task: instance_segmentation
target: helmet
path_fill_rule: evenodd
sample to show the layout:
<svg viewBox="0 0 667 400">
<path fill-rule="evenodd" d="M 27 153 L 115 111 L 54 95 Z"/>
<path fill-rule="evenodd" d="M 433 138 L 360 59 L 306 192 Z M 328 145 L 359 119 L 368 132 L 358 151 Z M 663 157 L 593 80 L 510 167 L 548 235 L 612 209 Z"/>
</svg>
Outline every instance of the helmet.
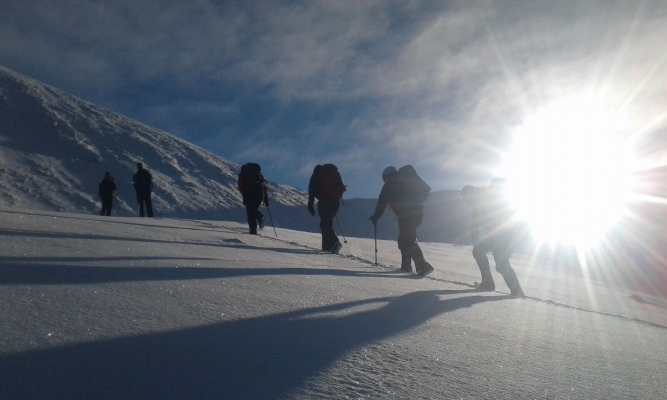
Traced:
<svg viewBox="0 0 667 400">
<path fill-rule="evenodd" d="M 396 168 L 392 166 L 389 166 L 385 168 L 382 173 L 382 179 L 385 180 L 390 176 L 398 172 Z"/>
</svg>

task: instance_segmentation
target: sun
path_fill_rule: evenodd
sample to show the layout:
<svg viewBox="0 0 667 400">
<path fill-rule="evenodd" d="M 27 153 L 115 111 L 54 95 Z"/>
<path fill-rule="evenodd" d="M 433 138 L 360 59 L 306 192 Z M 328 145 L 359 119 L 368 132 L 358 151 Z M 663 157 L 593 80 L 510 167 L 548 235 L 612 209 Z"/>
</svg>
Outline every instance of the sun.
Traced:
<svg viewBox="0 0 667 400">
<path fill-rule="evenodd" d="M 607 106 L 600 98 L 593 96 L 581 96 L 555 102 L 527 118 L 524 124 L 516 130 L 512 149 L 505 157 L 501 173 L 512 182 L 511 196 L 520 217 L 528 222 L 536 239 L 542 242 L 563 242 L 584 246 L 598 243 L 622 215 L 631 190 L 631 174 L 632 164 L 631 149 L 625 144 L 621 135 L 625 124 L 622 114 Z"/>
</svg>

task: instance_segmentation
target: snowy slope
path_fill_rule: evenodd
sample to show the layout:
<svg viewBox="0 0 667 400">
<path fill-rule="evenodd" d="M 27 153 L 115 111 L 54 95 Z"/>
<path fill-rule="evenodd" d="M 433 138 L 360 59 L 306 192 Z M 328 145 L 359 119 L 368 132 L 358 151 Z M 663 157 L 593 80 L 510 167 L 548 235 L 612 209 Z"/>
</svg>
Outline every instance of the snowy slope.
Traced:
<svg viewBox="0 0 667 400">
<path fill-rule="evenodd" d="M 176 137 L 81 100 L 49 86 L 0 67 L 0 206 L 86 213 L 96 213 L 99 209 L 97 187 L 107 170 L 116 176 L 118 189 L 113 214 L 123 216 L 136 215 L 136 198 L 131 183 L 138 161 L 153 173 L 155 187 L 154 207 L 158 216 L 212 219 L 242 215 L 240 195 L 235 187 L 239 166 Z M 271 183 L 270 189 L 276 208 L 305 204 L 306 199 L 304 192 L 294 188 Z M 286 223 L 290 218 L 278 218 Z"/>
<path fill-rule="evenodd" d="M 0 209 L 0 376 L 0 399 L 305 399 L 324 398 L 447 399 L 451 398 L 492 399 L 545 398 L 606 399 L 666 398 L 667 390 L 662 379 L 667 375 L 667 303 L 662 299 L 609 286 L 603 279 L 587 279 L 541 266 L 538 259 L 512 258 L 529 299 L 510 299 L 497 273 L 498 293 L 477 293 L 467 285 L 479 275 L 467 246 L 424 244 L 425 256 L 437 267 L 433 277 L 421 279 L 397 271 L 399 256 L 394 241 L 378 241 L 380 267 L 373 267 L 373 240 L 350 238 L 340 257 L 317 252 L 318 235 L 278 228 L 279 238 L 246 235 L 242 223 L 103 217 L 74 214 Z"/>
</svg>

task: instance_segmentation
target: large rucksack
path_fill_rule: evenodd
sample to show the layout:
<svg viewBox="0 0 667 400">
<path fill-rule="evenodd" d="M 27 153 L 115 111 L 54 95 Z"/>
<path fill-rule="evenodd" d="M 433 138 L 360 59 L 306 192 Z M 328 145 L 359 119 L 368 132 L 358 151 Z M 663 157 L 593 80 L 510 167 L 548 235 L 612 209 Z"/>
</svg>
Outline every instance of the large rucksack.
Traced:
<svg viewBox="0 0 667 400">
<path fill-rule="evenodd" d="M 324 198 L 340 198 L 346 190 L 346 187 L 337 168 L 334 164 L 324 164 L 319 170 L 319 187 L 314 196 L 319 199 Z"/>
<path fill-rule="evenodd" d="M 414 206 L 423 205 L 427 200 L 431 190 L 430 186 L 426 182 L 421 179 L 412 165 L 407 165 L 398 169 L 399 179 L 404 192 L 405 200 L 409 205 Z"/>
<path fill-rule="evenodd" d="M 264 179 L 261 173 L 261 168 L 259 164 L 253 163 L 247 163 L 241 167 L 241 171 L 238 178 L 238 186 L 243 196 L 244 196 L 259 192 L 264 181 Z"/>
</svg>

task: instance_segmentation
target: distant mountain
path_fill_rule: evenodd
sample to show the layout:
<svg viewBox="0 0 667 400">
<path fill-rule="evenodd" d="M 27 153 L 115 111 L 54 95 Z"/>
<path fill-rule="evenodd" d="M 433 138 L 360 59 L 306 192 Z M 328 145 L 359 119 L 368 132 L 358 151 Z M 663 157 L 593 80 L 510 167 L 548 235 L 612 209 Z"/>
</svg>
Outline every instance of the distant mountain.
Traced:
<svg viewBox="0 0 667 400">
<path fill-rule="evenodd" d="M 8 207 L 88 213 L 96 213 L 99 208 L 97 186 L 107 171 L 115 175 L 118 187 L 113 215 L 124 216 L 136 215 L 136 197 L 131 183 L 137 162 L 142 162 L 155 178 L 154 205 L 156 216 L 165 217 L 212 219 L 234 218 L 243 220 L 243 210 L 236 183 L 239 166 L 174 136 L 79 99 L 54 88 L 0 67 L 0 205 Z M 283 214 L 282 209 L 298 205 L 305 206 L 308 197 L 302 190 L 270 182 L 269 187 L 274 205 L 281 221 L 289 223 L 293 218 Z"/>
</svg>

